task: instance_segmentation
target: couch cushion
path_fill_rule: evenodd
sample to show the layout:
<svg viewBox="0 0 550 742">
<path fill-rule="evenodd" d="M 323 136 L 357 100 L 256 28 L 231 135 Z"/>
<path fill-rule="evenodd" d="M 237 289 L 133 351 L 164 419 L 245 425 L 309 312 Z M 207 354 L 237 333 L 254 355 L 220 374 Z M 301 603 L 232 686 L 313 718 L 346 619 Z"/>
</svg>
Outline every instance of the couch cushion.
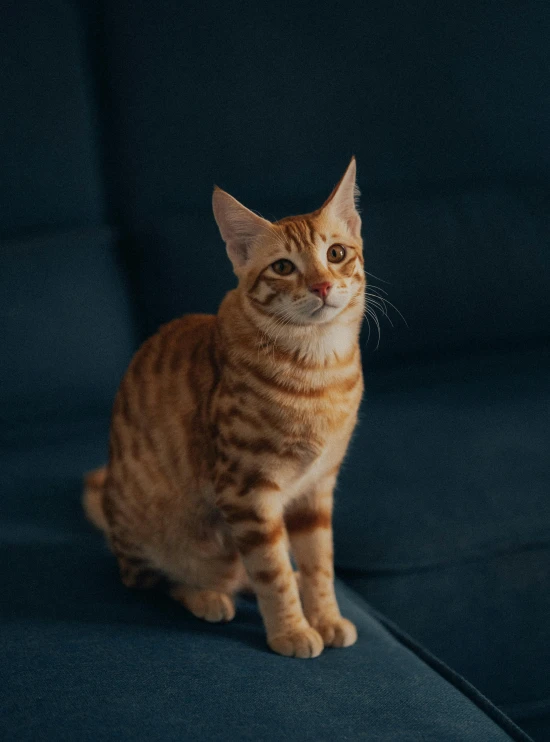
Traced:
<svg viewBox="0 0 550 742">
<path fill-rule="evenodd" d="M 335 517 L 338 565 L 344 567 L 374 571 L 406 570 L 430 567 L 456 559 L 548 540 L 550 533 L 550 501 L 548 497 L 550 428 L 547 417 L 550 409 L 550 348 L 521 348 L 514 351 L 444 358 L 378 369 L 366 374 L 366 391 L 360 422 L 340 476 Z"/>
<path fill-rule="evenodd" d="M 344 613 L 358 623 L 360 638 L 356 646 L 344 651 L 326 651 L 318 660 L 306 662 L 282 658 L 268 651 L 255 603 L 242 600 L 236 621 L 224 627 L 200 622 L 163 596 L 129 591 L 119 581 L 114 559 L 107 551 L 101 536 L 86 523 L 80 508 L 81 471 L 99 463 L 104 455 L 107 421 L 100 417 L 68 423 L 65 433 L 43 431 L 42 441 L 3 448 L 0 544 L 3 586 L 0 675 L 4 694 L 1 724 L 5 738 L 32 739 L 39 728 L 41 739 L 121 740 L 232 739 L 306 739 L 449 740 L 520 740 L 525 738 L 482 697 L 411 644 L 373 618 L 359 599 L 341 585 L 338 594 Z"/>
<path fill-rule="evenodd" d="M 544 638 L 550 612 L 550 597 L 546 587 L 550 579 L 550 461 L 548 455 L 550 447 L 550 349 L 525 347 L 516 351 L 390 367 L 367 373 L 367 391 L 360 424 L 338 485 L 335 513 L 336 558 L 350 584 L 503 707 L 550 704 L 550 654 Z M 519 709 L 520 720 L 529 712 Z"/>
<path fill-rule="evenodd" d="M 115 235 L 107 228 L 57 233 L 46 237 L 4 242 L 0 256 L 0 325 L 2 329 L 2 362 L 0 366 L 0 421 L 5 429 L 0 433 L 7 434 L 7 429 L 27 420 L 33 424 L 40 417 L 62 417 L 97 406 L 110 409 L 117 384 L 130 358 L 135 345 L 133 317 L 117 252 Z"/>
<path fill-rule="evenodd" d="M 2 51 L 2 74 L 0 80 L 0 98 L 2 105 L 0 127 L 0 237 L 10 237 L 55 227 L 67 229 L 102 223 L 105 210 L 93 99 L 94 91 L 86 59 L 85 34 L 76 4 L 57 0 L 35 2 L 28 0 L 3 0 L 0 45 Z"/>
<path fill-rule="evenodd" d="M 485 555 L 470 559 L 458 559 L 453 563 L 423 570 L 374 573 L 340 572 L 341 577 L 374 606 L 388 616 L 474 685 L 523 727 L 524 723 L 544 717 L 550 729 L 550 683 L 548 675 L 550 652 L 546 638 L 550 611 L 550 547 L 548 543 L 528 545 L 513 551 Z M 546 735 L 536 739 L 547 740 Z"/>
</svg>

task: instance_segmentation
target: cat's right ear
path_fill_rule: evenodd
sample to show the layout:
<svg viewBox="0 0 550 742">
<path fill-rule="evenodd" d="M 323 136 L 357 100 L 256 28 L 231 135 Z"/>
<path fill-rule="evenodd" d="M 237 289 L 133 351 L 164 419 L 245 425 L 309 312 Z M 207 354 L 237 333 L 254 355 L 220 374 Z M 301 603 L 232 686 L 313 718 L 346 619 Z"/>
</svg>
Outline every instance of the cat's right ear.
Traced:
<svg viewBox="0 0 550 742">
<path fill-rule="evenodd" d="M 215 186 L 213 196 L 213 212 L 223 240 L 226 244 L 227 253 L 236 271 L 244 267 L 248 260 L 255 243 L 263 236 L 271 230 L 271 223 L 248 209 L 226 192 Z"/>
</svg>

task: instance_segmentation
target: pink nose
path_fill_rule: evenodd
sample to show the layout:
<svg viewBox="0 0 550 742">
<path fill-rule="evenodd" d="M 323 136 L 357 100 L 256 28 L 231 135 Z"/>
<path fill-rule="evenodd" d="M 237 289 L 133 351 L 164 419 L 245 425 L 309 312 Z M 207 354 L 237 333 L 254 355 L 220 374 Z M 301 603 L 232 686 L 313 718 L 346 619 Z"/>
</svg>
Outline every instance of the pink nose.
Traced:
<svg viewBox="0 0 550 742">
<path fill-rule="evenodd" d="M 325 299 L 328 293 L 332 286 L 332 283 L 328 282 L 319 282 L 321 283 L 314 284 L 309 287 L 311 292 L 317 294 L 320 298 Z"/>
</svg>

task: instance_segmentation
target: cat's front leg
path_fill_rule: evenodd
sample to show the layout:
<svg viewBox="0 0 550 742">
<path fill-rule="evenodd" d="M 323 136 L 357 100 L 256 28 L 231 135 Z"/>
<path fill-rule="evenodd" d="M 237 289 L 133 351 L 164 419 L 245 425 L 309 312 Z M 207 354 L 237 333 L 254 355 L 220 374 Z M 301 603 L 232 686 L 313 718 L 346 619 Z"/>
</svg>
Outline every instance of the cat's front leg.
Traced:
<svg viewBox="0 0 550 742">
<path fill-rule="evenodd" d="M 293 554 L 297 564 L 300 576 L 300 588 L 304 613 L 308 621 L 322 636 L 325 646 L 346 647 L 354 644 L 357 638 L 357 632 L 353 623 L 341 616 L 334 590 L 332 515 L 333 490 L 336 477 L 330 476 L 322 480 L 309 492 L 292 503 L 285 514 L 285 520 Z"/>
<path fill-rule="evenodd" d="M 281 506 L 273 503 L 273 489 L 263 491 L 260 487 L 242 497 L 227 492 L 218 499 L 218 505 L 231 529 L 235 543 L 240 553 L 256 596 L 267 634 L 268 645 L 276 652 L 283 655 L 304 658 L 317 657 L 323 650 L 323 640 L 318 632 L 309 625 L 302 611 L 296 578 L 289 558 L 287 537 Z"/>
</svg>

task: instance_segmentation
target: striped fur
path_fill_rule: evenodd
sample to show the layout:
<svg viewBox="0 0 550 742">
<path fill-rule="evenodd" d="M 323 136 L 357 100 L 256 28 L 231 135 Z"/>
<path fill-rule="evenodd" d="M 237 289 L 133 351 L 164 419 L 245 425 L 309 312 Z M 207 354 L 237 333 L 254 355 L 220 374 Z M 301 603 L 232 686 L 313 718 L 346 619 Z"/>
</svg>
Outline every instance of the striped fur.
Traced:
<svg viewBox="0 0 550 742">
<path fill-rule="evenodd" d="M 237 288 L 227 294 L 216 316 L 189 314 L 164 326 L 137 351 L 120 386 L 113 407 L 108 465 L 86 477 L 85 506 L 89 518 L 104 531 L 120 565 L 122 581 L 128 586 L 149 587 L 168 583 L 171 595 L 198 616 L 209 621 L 226 621 L 234 617 L 234 596 L 239 590 L 255 591 L 271 648 L 282 655 L 316 657 L 324 646 L 348 646 L 356 640 L 355 627 L 340 615 L 334 592 L 332 537 L 332 495 L 338 472 L 352 433 L 363 388 L 358 336 L 364 309 L 364 278 L 360 221 L 355 205 L 355 164 L 354 160 L 324 206 L 316 212 L 271 223 L 254 214 L 219 189 L 214 193 L 214 212 L 239 281 Z M 339 263 L 330 263 L 326 253 L 332 244 L 344 245 L 346 257 Z M 278 275 L 271 265 L 285 258 L 296 267 L 290 275 Z M 330 281 L 326 302 L 311 288 Z M 289 547 L 299 568 L 299 582 L 291 567 Z"/>
</svg>

